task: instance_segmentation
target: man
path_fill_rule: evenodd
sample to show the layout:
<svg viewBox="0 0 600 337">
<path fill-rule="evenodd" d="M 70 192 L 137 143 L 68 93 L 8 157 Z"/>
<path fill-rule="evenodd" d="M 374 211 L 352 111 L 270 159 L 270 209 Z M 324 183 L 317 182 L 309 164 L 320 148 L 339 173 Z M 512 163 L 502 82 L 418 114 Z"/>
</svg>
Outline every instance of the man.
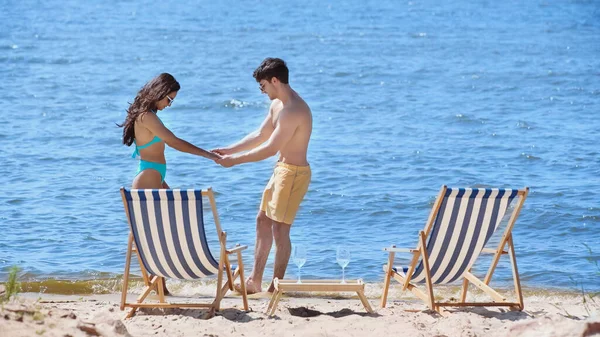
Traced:
<svg viewBox="0 0 600 337">
<path fill-rule="evenodd" d="M 312 130 L 312 114 L 308 105 L 290 86 L 288 81 L 289 71 L 284 61 L 278 58 L 266 58 L 254 72 L 253 76 L 259 84 L 261 92 L 267 94 L 272 101 L 267 116 L 259 128 L 236 143 L 224 148 L 215 149 L 212 151 L 224 157 L 215 161 L 225 167 L 229 167 L 243 163 L 260 161 L 279 153 L 279 158 L 272 175 L 264 191 L 256 221 L 256 229 L 257 233 L 253 271 L 245 282 L 248 295 L 262 291 L 261 285 L 265 266 L 274 240 L 276 248 L 273 278 L 283 279 L 291 252 L 290 229 L 302 200 L 308 189 L 311 177 L 311 171 L 307 159 L 307 150 Z M 272 281 L 268 292 L 275 290 Z"/>
</svg>

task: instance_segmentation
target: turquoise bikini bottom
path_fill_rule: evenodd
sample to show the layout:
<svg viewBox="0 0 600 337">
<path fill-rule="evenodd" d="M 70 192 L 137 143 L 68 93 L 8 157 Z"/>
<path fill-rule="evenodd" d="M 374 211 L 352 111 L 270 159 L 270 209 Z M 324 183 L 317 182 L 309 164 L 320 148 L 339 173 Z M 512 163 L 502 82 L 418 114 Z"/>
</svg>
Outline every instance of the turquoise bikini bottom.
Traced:
<svg viewBox="0 0 600 337">
<path fill-rule="evenodd" d="M 166 164 L 153 162 L 142 160 L 140 160 L 139 165 L 139 167 L 136 176 L 140 174 L 143 171 L 148 169 L 152 169 L 158 171 L 161 176 L 161 184 L 164 182 L 166 174 L 167 167 Z"/>
</svg>

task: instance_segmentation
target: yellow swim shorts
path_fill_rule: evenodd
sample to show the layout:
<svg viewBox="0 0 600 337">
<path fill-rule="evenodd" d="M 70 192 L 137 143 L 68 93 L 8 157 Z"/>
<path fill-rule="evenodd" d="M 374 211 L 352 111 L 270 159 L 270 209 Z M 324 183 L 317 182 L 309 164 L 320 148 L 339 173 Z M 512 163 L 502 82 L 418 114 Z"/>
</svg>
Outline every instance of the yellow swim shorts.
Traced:
<svg viewBox="0 0 600 337">
<path fill-rule="evenodd" d="M 311 178 L 311 173 L 310 166 L 299 166 L 278 162 L 275 167 L 272 175 L 263 193 L 260 210 L 265 212 L 269 219 L 291 225 L 295 218 L 301 202 L 306 194 Z"/>
</svg>

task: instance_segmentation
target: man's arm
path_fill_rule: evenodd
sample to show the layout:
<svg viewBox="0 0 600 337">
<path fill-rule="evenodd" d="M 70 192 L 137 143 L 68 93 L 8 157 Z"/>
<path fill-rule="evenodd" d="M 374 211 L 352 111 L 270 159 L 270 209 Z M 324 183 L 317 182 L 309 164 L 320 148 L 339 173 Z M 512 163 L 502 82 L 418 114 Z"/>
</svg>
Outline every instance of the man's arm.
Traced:
<svg viewBox="0 0 600 337">
<path fill-rule="evenodd" d="M 290 141 L 293 136 L 295 131 L 299 124 L 300 119 L 299 115 L 287 112 L 284 110 L 280 112 L 279 119 L 271 136 L 264 144 L 246 153 L 238 155 L 227 157 L 222 160 L 217 160 L 217 162 L 225 166 L 229 165 L 230 166 L 250 162 L 254 162 L 263 160 L 274 155 Z"/>
<path fill-rule="evenodd" d="M 258 129 L 252 132 L 236 143 L 235 143 L 224 148 L 219 148 L 212 150 L 212 151 L 222 155 L 229 155 L 253 149 L 262 144 L 271 136 L 274 130 L 271 120 L 272 120 L 272 105 L 267 115 Z"/>
</svg>

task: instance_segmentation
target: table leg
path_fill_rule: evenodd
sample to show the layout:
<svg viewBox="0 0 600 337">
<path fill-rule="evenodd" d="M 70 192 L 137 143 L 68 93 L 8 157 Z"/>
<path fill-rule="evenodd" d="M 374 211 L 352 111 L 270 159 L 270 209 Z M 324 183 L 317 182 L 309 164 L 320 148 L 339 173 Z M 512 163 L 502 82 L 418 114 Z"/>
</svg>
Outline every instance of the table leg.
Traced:
<svg viewBox="0 0 600 337">
<path fill-rule="evenodd" d="M 274 295 L 274 301 L 271 308 L 271 312 L 270 312 L 269 316 L 273 316 L 274 315 L 279 301 L 281 297 L 283 292 L 282 290 L 277 290 L 279 291 L 275 291 L 273 297 Z"/>
<path fill-rule="evenodd" d="M 359 290 L 357 293 L 363 305 L 368 313 L 373 313 L 373 311 L 363 291 Z"/>
<path fill-rule="evenodd" d="M 273 293 L 269 302 L 268 306 L 266 310 L 266 314 L 269 315 L 270 315 L 271 308 L 272 308 L 274 303 L 277 296 L 278 291 L 276 288 L 273 292 Z"/>
</svg>

